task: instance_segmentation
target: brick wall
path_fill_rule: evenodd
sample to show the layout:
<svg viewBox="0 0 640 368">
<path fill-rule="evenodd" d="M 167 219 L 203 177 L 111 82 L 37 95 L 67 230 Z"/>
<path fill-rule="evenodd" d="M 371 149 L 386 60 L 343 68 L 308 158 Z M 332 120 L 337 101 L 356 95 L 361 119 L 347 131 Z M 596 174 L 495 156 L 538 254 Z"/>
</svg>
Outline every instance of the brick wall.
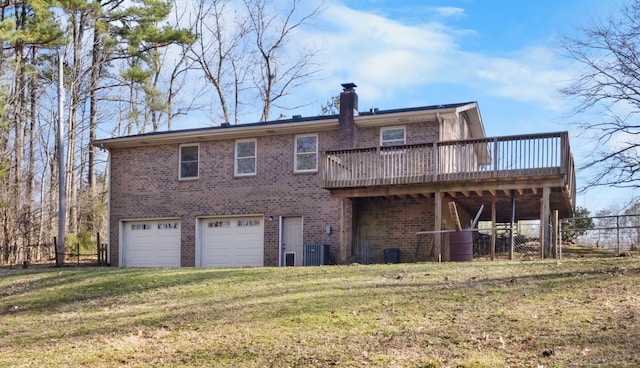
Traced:
<svg viewBox="0 0 640 368">
<path fill-rule="evenodd" d="M 355 252 L 359 262 L 366 263 L 384 263 L 384 250 L 388 248 L 398 248 L 400 252 L 400 262 L 408 262 L 425 261 L 428 257 L 427 251 L 431 245 L 432 236 L 415 234 L 421 231 L 433 230 L 435 221 L 434 210 L 434 199 L 422 197 L 414 198 L 390 199 L 382 197 L 357 199 L 355 207 L 356 227 Z"/>
<path fill-rule="evenodd" d="M 296 174 L 293 169 L 294 151 L 294 133 L 257 137 L 257 175 L 247 177 L 234 177 L 234 154 L 235 140 L 200 141 L 199 178 L 195 180 L 178 180 L 179 144 L 127 148 L 115 148 L 111 150 L 110 247 L 112 265 L 118 265 L 119 223 L 124 220 L 171 217 L 181 219 L 181 266 L 195 266 L 196 218 L 209 216 L 258 215 L 273 216 L 274 221 L 264 221 L 264 261 L 267 266 L 278 265 L 279 231 L 277 217 L 282 216 L 304 216 L 303 243 L 330 243 L 333 258 L 338 260 L 341 229 L 340 218 L 343 211 L 341 199 L 332 197 L 329 191 L 320 188 L 322 172 Z M 406 255 L 411 254 L 411 247 L 415 247 L 415 235 L 406 235 L 434 221 L 427 212 L 433 210 L 432 199 L 393 201 L 378 205 L 358 203 L 358 216 L 372 223 L 390 217 L 383 214 L 388 205 L 391 216 L 396 216 L 402 221 L 400 225 L 385 225 L 392 235 L 385 244 L 407 250 Z M 437 125 L 433 122 L 407 125 L 407 144 L 434 141 L 437 136 Z M 379 127 L 357 130 L 358 148 L 379 145 Z M 318 132 L 319 151 L 340 148 L 338 129 L 331 131 Z M 333 228 L 331 234 L 326 233 L 326 226 Z M 346 253 L 349 257 L 352 249 L 346 249 Z M 402 257 L 404 262 L 414 259 Z"/>
</svg>

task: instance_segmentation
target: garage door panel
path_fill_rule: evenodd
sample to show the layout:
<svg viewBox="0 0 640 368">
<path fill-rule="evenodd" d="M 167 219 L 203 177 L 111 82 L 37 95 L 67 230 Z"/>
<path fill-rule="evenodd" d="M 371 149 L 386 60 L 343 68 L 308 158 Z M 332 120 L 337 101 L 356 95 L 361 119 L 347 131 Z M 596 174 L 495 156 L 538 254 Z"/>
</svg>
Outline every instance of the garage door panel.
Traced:
<svg viewBox="0 0 640 368">
<path fill-rule="evenodd" d="M 124 260 L 123 265 L 126 267 L 180 267 L 180 223 L 174 220 L 166 221 L 150 220 L 148 221 L 124 222 Z"/>
<path fill-rule="evenodd" d="M 236 218 L 210 219 L 201 220 L 201 257 L 200 266 L 205 267 L 264 266 L 264 229 L 262 217 L 248 217 L 246 218 Z"/>
</svg>

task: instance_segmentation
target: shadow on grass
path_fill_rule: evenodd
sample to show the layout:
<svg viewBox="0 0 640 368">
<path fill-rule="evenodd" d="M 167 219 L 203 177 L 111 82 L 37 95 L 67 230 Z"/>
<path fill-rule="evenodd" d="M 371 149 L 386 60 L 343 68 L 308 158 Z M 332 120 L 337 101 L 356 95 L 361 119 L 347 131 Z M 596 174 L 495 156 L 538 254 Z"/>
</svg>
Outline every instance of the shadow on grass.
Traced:
<svg viewBox="0 0 640 368">
<path fill-rule="evenodd" d="M 581 300 L 574 302 L 563 291 L 584 289 L 597 292 L 611 280 L 638 280 L 640 265 L 635 259 L 573 259 L 559 265 L 554 262 L 521 262 L 425 264 L 288 268 L 214 269 L 82 269 L 24 270 L 0 273 L 0 315 L 14 314 L 24 320 L 52 320 L 57 327 L 51 332 L 36 321 L 22 332 L 17 332 L 25 346 L 37 344 L 55 334 L 85 339 L 107 334 L 117 339 L 132 335 L 152 336 L 159 330 L 202 331 L 208 344 L 231 349 L 235 343 L 252 343 L 256 337 L 262 353 L 288 335 L 267 331 L 278 325 L 293 335 L 305 334 L 322 343 L 325 334 L 342 339 L 346 344 L 367 341 L 388 344 L 387 338 L 395 337 L 416 346 L 428 341 L 448 349 L 462 349 L 471 343 L 468 328 L 451 319 L 459 309 L 474 314 L 473 303 L 489 303 L 491 307 L 509 308 L 509 299 L 521 296 L 526 289 L 528 297 L 542 308 L 535 313 L 544 313 L 543 293 L 562 299 L 563 307 L 582 307 Z M 628 354 L 632 346 L 624 341 L 629 336 L 637 336 L 637 323 L 630 319 L 627 329 L 622 328 L 616 314 L 603 316 L 603 326 L 590 322 L 572 321 L 572 327 L 583 322 L 588 327 L 555 336 L 536 337 L 536 344 L 527 354 L 535 355 L 547 342 L 556 349 L 558 357 L 564 351 L 556 346 L 588 346 L 593 349 L 617 344 L 619 348 L 611 353 Z M 508 342 L 509 329 L 529 316 L 517 316 L 522 320 L 509 320 L 509 316 L 497 315 L 489 321 L 484 314 L 477 314 L 479 329 L 491 328 L 501 333 Z M 543 329 L 551 332 L 562 320 L 554 321 L 552 315 Z M 434 307 L 447 309 L 445 317 L 429 314 Z M 446 336 L 430 328 L 434 325 L 451 329 Z M 63 318 L 51 316 L 64 311 L 80 312 Z M 480 289 L 491 293 L 491 301 L 477 294 Z M 241 335 L 227 342 L 224 334 L 233 334 L 238 330 Z M 603 355 L 616 363 L 622 360 Z M 420 329 L 416 328 L 409 323 L 420 323 Z M 253 329 L 266 329 L 253 335 Z M 216 334 L 218 329 L 225 331 L 220 335 Z"/>
<path fill-rule="evenodd" d="M 0 302 L 5 305 L 0 310 L 0 315 L 7 313 L 19 313 L 33 311 L 54 311 L 71 305 L 127 296 L 138 296 L 146 291 L 171 288 L 213 281 L 240 282 L 254 277 L 261 270 L 241 269 L 129 269 L 87 268 L 64 268 L 59 269 L 17 270 L 2 272 L 4 280 L 0 284 Z"/>
<path fill-rule="evenodd" d="M 545 282 L 548 287 L 568 282 L 577 283 L 590 276 L 604 276 L 621 272 L 615 262 L 589 261 L 592 268 L 564 271 L 565 267 L 556 267 L 549 264 L 548 268 L 540 270 L 538 266 L 532 269 L 522 268 L 520 272 L 511 271 L 513 265 L 503 265 L 499 263 L 483 264 L 449 264 L 452 271 L 459 267 L 470 268 L 470 277 L 466 280 L 453 280 L 435 279 L 427 274 L 404 281 L 402 266 L 377 266 L 368 277 L 376 276 L 390 280 L 383 282 L 355 282 L 337 272 L 327 272 L 319 275 L 311 268 L 297 272 L 290 269 L 260 268 L 215 269 L 130 269 L 88 268 L 22 270 L 6 271 L 0 292 L 0 300 L 4 305 L 0 314 L 59 309 L 69 305 L 125 296 L 137 297 L 144 292 L 212 282 L 208 287 L 215 288 L 217 283 L 241 286 L 245 281 L 261 282 L 264 277 L 276 277 L 270 287 L 265 286 L 259 293 L 247 292 L 244 299 L 255 301 L 274 296 L 274 293 L 284 293 L 287 299 L 296 299 L 296 295 L 305 296 L 325 290 L 329 286 L 340 290 L 371 289 L 383 289 L 388 294 L 393 293 L 393 289 L 435 291 L 488 287 Z M 481 271 L 485 268 L 498 269 L 502 267 L 509 269 L 508 274 L 501 277 L 485 277 Z M 629 274 L 640 274 L 640 263 L 632 267 L 626 267 L 624 271 Z M 352 269 L 357 274 L 367 270 L 367 266 Z M 242 303 L 242 295 L 235 295 L 233 302 Z M 423 264 L 425 271 L 430 268 L 430 264 Z M 315 280 L 306 280 L 309 276 Z M 443 270 L 443 265 L 436 266 Z M 11 303 L 18 305 L 16 309 Z"/>
<path fill-rule="evenodd" d="M 184 319 L 194 310 L 193 318 L 200 318 L 201 309 L 219 310 L 221 317 L 225 309 L 234 308 L 239 315 L 246 309 L 254 319 L 294 316 L 303 311 L 310 314 L 325 313 L 341 306 L 338 302 L 345 304 L 371 302 L 375 303 L 385 299 L 404 298 L 437 297 L 443 293 L 454 299 L 456 293 L 465 293 L 471 290 L 492 290 L 496 293 L 510 293 L 516 288 L 527 291 L 528 296 L 535 298 L 557 287 L 581 287 L 595 281 L 604 281 L 617 275 L 640 276 L 640 266 L 638 262 L 627 263 L 621 268 L 614 259 L 581 261 L 579 267 L 569 264 L 557 266 L 553 263 L 523 263 L 521 267 L 503 263 L 434 264 L 283 269 L 271 268 L 205 269 L 122 269 L 98 268 L 4 271 L 4 280 L 0 281 L 0 315 L 63 311 L 69 309 L 104 308 L 114 304 L 144 305 L 155 301 L 146 298 L 168 298 L 170 303 L 176 303 L 175 311 L 166 310 L 164 318 L 152 310 L 149 323 L 156 324 L 177 318 Z"/>
</svg>

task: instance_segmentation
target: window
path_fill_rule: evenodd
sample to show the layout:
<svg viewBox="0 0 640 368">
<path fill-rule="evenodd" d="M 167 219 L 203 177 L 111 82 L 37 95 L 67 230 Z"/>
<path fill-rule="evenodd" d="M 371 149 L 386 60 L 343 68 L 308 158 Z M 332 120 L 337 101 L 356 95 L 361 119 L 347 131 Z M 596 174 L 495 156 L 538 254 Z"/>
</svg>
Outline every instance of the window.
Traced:
<svg viewBox="0 0 640 368">
<path fill-rule="evenodd" d="M 405 145 L 405 127 L 391 127 L 389 128 L 382 128 L 380 131 L 380 146 L 388 146 Z"/>
<path fill-rule="evenodd" d="M 180 147 L 179 179 L 193 179 L 198 178 L 199 145 L 186 145 Z"/>
<path fill-rule="evenodd" d="M 208 222 L 208 227 L 213 228 L 229 228 L 230 226 L 230 222 L 228 221 L 211 221 L 213 222 Z"/>
<path fill-rule="evenodd" d="M 176 229 L 178 228 L 178 223 L 159 223 L 158 222 L 157 227 L 159 230 Z"/>
<path fill-rule="evenodd" d="M 252 140 L 242 140 L 236 141 L 235 152 L 235 175 L 239 176 L 256 175 L 256 140 L 254 139 Z"/>
<path fill-rule="evenodd" d="M 238 220 L 237 222 L 237 226 L 240 227 L 260 226 L 260 221 L 258 220 Z"/>
<path fill-rule="evenodd" d="M 295 142 L 294 172 L 315 172 L 318 168 L 318 139 L 317 135 L 305 135 L 303 136 L 296 136 Z"/>
<path fill-rule="evenodd" d="M 149 230 L 151 229 L 151 225 L 149 224 L 132 224 L 131 227 L 132 230 Z"/>
</svg>

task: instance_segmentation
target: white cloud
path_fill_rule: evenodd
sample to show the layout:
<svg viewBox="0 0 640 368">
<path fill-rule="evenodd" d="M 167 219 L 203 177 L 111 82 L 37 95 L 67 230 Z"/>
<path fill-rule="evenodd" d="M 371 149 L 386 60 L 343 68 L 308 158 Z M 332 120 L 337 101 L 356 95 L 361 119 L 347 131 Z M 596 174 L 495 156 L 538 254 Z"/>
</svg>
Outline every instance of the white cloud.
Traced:
<svg viewBox="0 0 640 368">
<path fill-rule="evenodd" d="M 562 104 L 555 93 L 560 82 L 570 79 L 569 69 L 559 63 L 555 54 L 549 48 L 524 46 L 519 50 L 507 50 L 498 56 L 464 50 L 462 46 L 469 34 L 477 34 L 478 30 L 449 26 L 446 22 L 452 18 L 467 16 L 463 7 L 420 7 L 411 13 L 404 9 L 395 9 L 405 17 L 392 17 L 376 12 L 354 10 L 334 0 L 328 0 L 325 9 L 314 23 L 292 32 L 291 49 L 294 53 L 301 46 L 320 49 L 317 61 L 320 73 L 316 80 L 296 90 L 280 104 L 288 106 L 308 105 L 301 113 L 307 115 L 318 113 L 320 105 L 339 92 L 341 83 L 352 82 L 357 83 L 361 106 L 379 106 L 384 108 L 407 107 L 412 103 L 431 103 L 419 97 L 419 93 L 433 88 L 437 84 L 439 88 L 449 85 L 453 91 L 449 96 L 456 96 L 456 89 L 460 90 L 460 100 L 480 100 L 491 97 L 520 102 L 531 103 L 550 110 L 561 110 Z M 181 0 L 182 9 L 190 9 L 191 0 Z M 311 10 L 318 4 L 305 3 Z M 413 91 L 414 95 L 407 97 L 407 90 Z M 440 100 L 433 103 L 457 102 Z"/>
<path fill-rule="evenodd" d="M 463 8 L 453 7 L 439 7 L 435 8 L 432 8 L 434 12 L 441 16 L 450 17 L 459 17 L 465 15 L 465 12 Z"/>
<path fill-rule="evenodd" d="M 440 24 L 430 23 L 415 25 L 406 25 L 379 15 L 356 11 L 340 5 L 332 5 L 327 8 L 321 21 L 327 26 L 300 35 L 300 42 L 310 42 L 323 50 L 320 61 L 322 74 L 333 80 L 339 79 L 341 82 L 352 81 L 361 86 L 361 95 L 375 99 L 384 98 L 395 90 L 416 84 L 423 85 L 439 80 L 438 72 L 448 63 L 447 59 L 457 48 L 454 37 L 455 32 Z M 336 93 L 336 84 L 328 85 L 327 97 Z M 322 85 L 326 87 L 326 80 L 322 80 Z"/>
<path fill-rule="evenodd" d="M 562 83 L 570 78 L 569 71 L 559 64 L 550 49 L 539 47 L 525 49 L 510 58 L 494 58 L 478 55 L 479 62 L 475 71 L 476 77 L 475 83 L 484 86 L 488 94 L 517 101 L 538 103 L 544 108 L 554 110 L 561 110 L 564 105 L 560 100 L 556 92 Z"/>
<path fill-rule="evenodd" d="M 324 26 L 300 34 L 300 42 L 311 42 L 322 50 L 320 64 L 324 78 L 318 83 L 312 83 L 308 88 L 319 95 L 326 95 L 326 99 L 338 92 L 338 84 L 344 82 L 354 82 L 360 86 L 360 96 L 375 101 L 392 98 L 406 88 L 429 88 L 429 84 L 442 83 L 467 89 L 474 88 L 478 96 L 487 95 L 504 99 L 537 104 L 546 109 L 558 110 L 563 107 L 555 93 L 560 82 L 569 79 L 569 74 L 565 67 L 561 66 L 551 49 L 542 47 L 524 47 L 520 50 L 506 50 L 510 54 L 500 57 L 462 50 L 460 45 L 464 36 L 474 30 L 451 28 L 442 23 L 428 22 L 417 24 L 405 24 L 378 14 L 354 10 L 339 4 L 329 4 L 318 23 Z M 439 8 L 439 14 L 462 15 L 465 10 L 456 8 Z"/>
</svg>

